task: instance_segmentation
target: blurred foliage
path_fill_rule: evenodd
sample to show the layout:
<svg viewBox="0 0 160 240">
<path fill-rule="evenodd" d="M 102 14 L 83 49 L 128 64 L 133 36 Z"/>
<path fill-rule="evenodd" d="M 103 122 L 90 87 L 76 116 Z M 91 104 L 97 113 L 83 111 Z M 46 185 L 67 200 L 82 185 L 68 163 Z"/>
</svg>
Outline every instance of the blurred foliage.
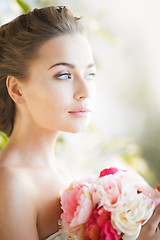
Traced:
<svg viewBox="0 0 160 240">
<path fill-rule="evenodd" d="M 7 137 L 4 133 L 0 132 L 0 151 L 5 147 L 8 142 L 8 138 Z"/>
<path fill-rule="evenodd" d="M 81 177 L 84 173 L 97 175 L 104 168 L 114 166 L 121 169 L 129 169 L 138 172 L 150 185 L 154 187 L 158 181 L 154 173 L 142 155 L 141 147 L 137 144 L 136 144 L 134 140 L 130 138 L 124 137 L 112 140 L 107 141 L 103 135 L 92 125 L 90 125 L 86 133 L 79 137 L 78 141 L 74 141 L 74 136 L 71 137 L 71 141 L 68 140 L 68 135 L 67 137 L 65 133 L 61 135 L 61 140 L 57 142 L 56 147 L 56 151 L 57 157 L 67 164 L 69 163 L 72 167 L 77 176 Z M 75 137 L 78 138 L 78 136 Z"/>
<path fill-rule="evenodd" d="M 31 9 L 29 5 L 24 1 L 20 0 L 16 0 L 16 1 L 22 10 L 23 13 L 28 13 Z"/>
<path fill-rule="evenodd" d="M 120 138 L 122 139 L 117 139 L 108 143 L 103 145 L 102 148 L 102 153 L 107 155 L 112 152 L 112 157 L 110 158 L 110 162 L 114 162 L 115 159 L 118 165 L 118 162 L 124 164 L 129 168 L 131 168 L 135 170 L 137 172 L 143 177 L 145 178 L 150 185 L 154 186 L 157 180 L 155 175 L 151 168 L 149 166 L 146 161 L 142 155 L 142 151 L 139 145 L 136 144 L 132 139 L 126 138 Z"/>
<path fill-rule="evenodd" d="M 36 2 L 37 6 L 42 7 L 49 6 L 50 5 L 54 5 L 53 2 L 54 1 L 48 0 L 42 0 L 44 1 L 40 0 L 36 0 Z"/>
</svg>

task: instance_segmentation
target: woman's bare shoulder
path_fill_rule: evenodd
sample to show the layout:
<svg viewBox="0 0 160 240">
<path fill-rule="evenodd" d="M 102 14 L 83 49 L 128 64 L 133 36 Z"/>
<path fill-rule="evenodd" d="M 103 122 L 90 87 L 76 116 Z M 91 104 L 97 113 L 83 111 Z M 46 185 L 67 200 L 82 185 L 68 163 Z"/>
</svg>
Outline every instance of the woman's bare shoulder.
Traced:
<svg viewBox="0 0 160 240">
<path fill-rule="evenodd" d="M 30 207 L 28 208 L 27 208 L 28 214 L 30 210 L 36 215 L 36 211 L 34 203 L 34 192 L 35 192 L 34 188 L 31 183 L 31 182 L 26 174 L 21 170 L 6 166 L 0 166 L 0 191 L 1 195 L 0 200 L 0 207 L 4 206 L 3 207 L 4 210 L 8 211 L 8 209 L 13 211 L 17 211 L 25 210 L 24 207 Z M 10 208 L 13 206 L 13 209 Z"/>
<path fill-rule="evenodd" d="M 23 172 L 15 169 L 8 166 L 0 166 L 0 191 L 1 195 L 0 200 L 0 213 L 1 211 L 0 220 L 0 239 L 18 239 L 16 240 L 23 239 L 38 239 L 38 235 L 36 227 L 36 221 L 37 215 L 35 205 L 33 199 L 33 194 L 29 185 L 29 183 L 26 183 L 26 178 L 24 175 L 22 178 Z M 22 228 L 24 232 L 22 234 Z"/>
<path fill-rule="evenodd" d="M 0 165 L 0 186 L 2 186 L 4 185 L 6 190 L 14 190 L 15 188 L 20 190 L 21 192 L 23 189 L 28 190 L 26 189 L 31 187 L 31 186 L 28 181 L 29 179 L 27 175 L 23 169 L 21 168 L 15 167 L 8 165 Z M 12 193 L 14 193 L 14 191 L 9 192 Z"/>
</svg>

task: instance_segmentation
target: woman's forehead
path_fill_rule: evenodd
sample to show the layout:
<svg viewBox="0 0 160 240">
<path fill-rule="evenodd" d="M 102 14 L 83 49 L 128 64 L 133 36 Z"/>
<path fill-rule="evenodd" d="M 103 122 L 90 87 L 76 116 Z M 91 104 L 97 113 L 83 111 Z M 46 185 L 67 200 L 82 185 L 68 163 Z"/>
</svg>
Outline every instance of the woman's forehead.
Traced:
<svg viewBox="0 0 160 240">
<path fill-rule="evenodd" d="M 46 61 L 48 62 L 53 61 L 52 65 L 56 64 L 58 62 L 67 62 L 75 65 L 80 63 L 81 62 L 88 64 L 86 65 L 93 63 L 93 59 L 92 52 L 90 45 L 88 41 L 83 35 L 79 34 L 75 34 L 71 35 L 72 34 L 66 34 L 68 35 L 64 35 L 54 38 L 52 38 L 43 43 L 43 45 L 39 47 L 38 54 L 38 59 L 41 61 Z"/>
</svg>

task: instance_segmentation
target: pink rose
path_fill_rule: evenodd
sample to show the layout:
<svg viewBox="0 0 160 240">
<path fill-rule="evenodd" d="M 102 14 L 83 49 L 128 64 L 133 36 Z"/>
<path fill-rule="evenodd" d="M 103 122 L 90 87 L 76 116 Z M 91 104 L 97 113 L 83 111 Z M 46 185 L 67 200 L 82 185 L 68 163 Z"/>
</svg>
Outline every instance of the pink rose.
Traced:
<svg viewBox="0 0 160 240">
<path fill-rule="evenodd" d="M 118 235 L 117 231 L 114 229 L 111 223 L 111 213 L 106 211 L 103 207 L 98 208 L 94 209 L 88 221 L 85 226 L 84 233 L 84 240 L 119 240 L 121 237 L 121 235 Z"/>
<path fill-rule="evenodd" d="M 106 175 L 114 174 L 119 171 L 118 170 L 118 169 L 114 167 L 109 167 L 111 168 L 107 168 L 101 171 L 99 177 L 102 177 Z"/>
<path fill-rule="evenodd" d="M 160 192 L 158 187 L 157 185 L 157 189 L 153 189 L 145 180 L 145 179 L 140 176 L 140 175 L 135 172 L 129 171 L 124 173 L 119 171 L 118 174 L 120 174 L 122 179 L 123 178 L 126 181 L 130 180 L 129 184 L 130 183 L 131 185 L 131 181 L 134 184 L 137 189 L 138 192 L 142 192 L 143 194 L 144 195 L 149 198 L 152 199 L 156 208 L 159 204 L 160 206 Z"/>
<path fill-rule="evenodd" d="M 63 221 L 63 225 L 67 224 L 67 228 L 69 228 L 69 230 L 73 230 L 75 228 L 77 231 L 82 225 L 82 224 L 86 223 L 92 211 L 93 207 L 93 203 L 91 197 L 90 189 L 89 186 L 82 184 L 78 184 L 74 185 L 71 185 L 69 189 L 66 191 L 64 193 L 61 198 L 61 207 L 63 211 L 63 213 L 61 215 L 61 220 Z"/>
<path fill-rule="evenodd" d="M 94 185 L 93 197 L 94 205 L 99 204 L 99 206 L 103 206 L 107 211 L 112 211 L 116 209 L 118 207 L 122 205 L 123 205 L 127 190 L 126 186 L 126 182 L 125 182 L 115 174 L 113 175 L 107 175 L 103 177 L 100 177 L 96 183 Z"/>
<path fill-rule="evenodd" d="M 158 189 L 154 189 L 152 188 L 148 185 L 149 186 L 145 186 L 141 188 L 142 193 L 146 196 L 153 200 L 154 204 L 155 204 L 155 208 L 160 205 L 160 191 Z"/>
</svg>

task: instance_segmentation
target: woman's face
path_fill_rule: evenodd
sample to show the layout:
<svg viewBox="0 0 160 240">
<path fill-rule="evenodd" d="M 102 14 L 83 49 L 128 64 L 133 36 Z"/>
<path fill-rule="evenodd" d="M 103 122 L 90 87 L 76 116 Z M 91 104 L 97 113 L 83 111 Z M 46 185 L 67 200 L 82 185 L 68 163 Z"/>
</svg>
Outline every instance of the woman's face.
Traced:
<svg viewBox="0 0 160 240">
<path fill-rule="evenodd" d="M 94 81 L 95 75 L 95 68 L 91 48 L 86 38 L 80 34 L 68 35 L 53 38 L 45 42 L 39 49 L 37 58 L 32 63 L 29 76 L 26 81 L 21 82 L 21 88 L 24 100 L 23 106 L 33 121 L 41 127 L 56 131 L 75 132 L 80 132 L 84 130 L 88 124 L 93 110 L 95 98 L 95 85 Z"/>
</svg>

